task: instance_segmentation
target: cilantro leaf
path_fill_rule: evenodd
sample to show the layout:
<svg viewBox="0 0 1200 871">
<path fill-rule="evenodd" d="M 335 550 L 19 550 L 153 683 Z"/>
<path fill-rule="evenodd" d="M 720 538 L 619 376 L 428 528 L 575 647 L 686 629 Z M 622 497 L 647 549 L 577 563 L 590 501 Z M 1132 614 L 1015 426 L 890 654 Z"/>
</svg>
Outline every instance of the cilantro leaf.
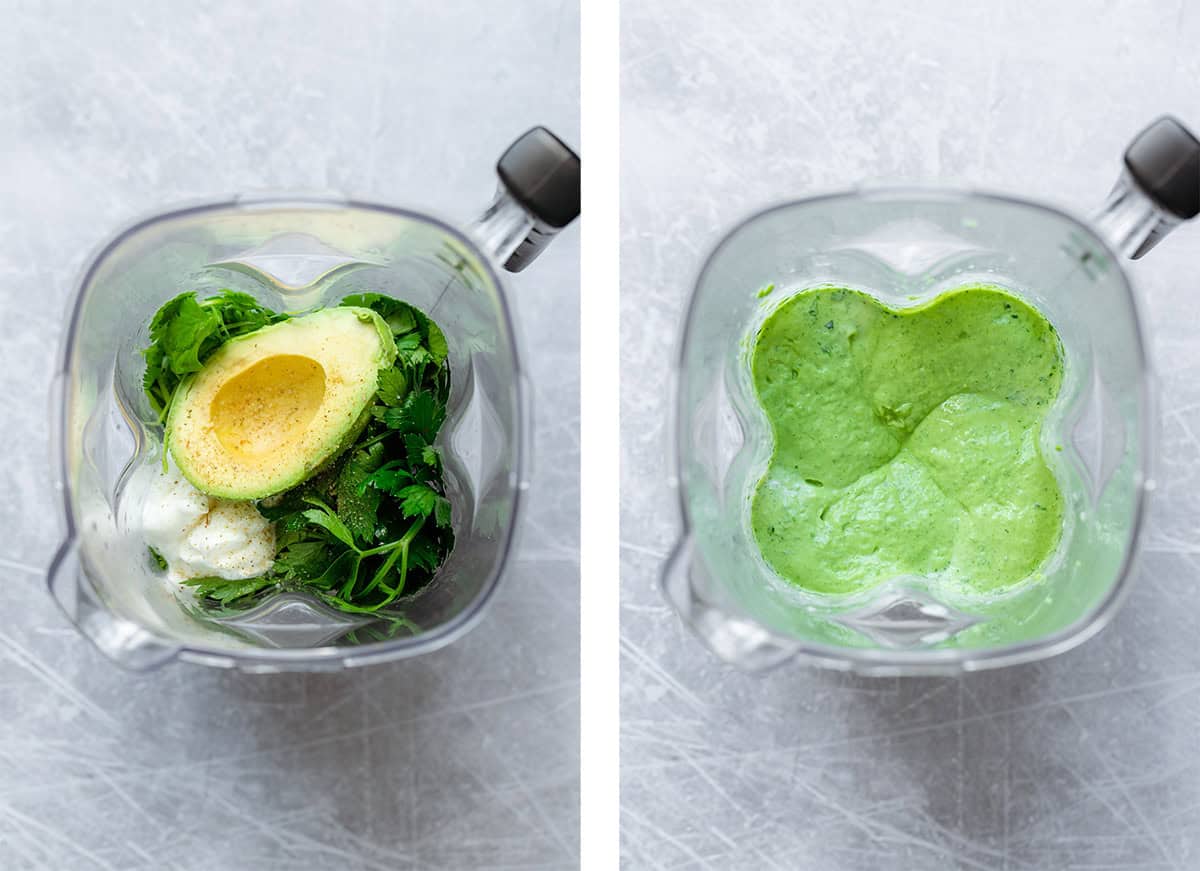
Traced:
<svg viewBox="0 0 1200 871">
<path fill-rule="evenodd" d="M 432 442 L 445 419 L 446 409 L 431 392 L 420 390 L 409 393 L 400 407 L 387 409 L 382 415 L 383 422 L 390 428 L 403 433 L 417 433 L 423 436 L 427 442 Z"/>
<path fill-rule="evenodd" d="M 379 371 L 377 394 L 378 398 L 386 405 L 390 407 L 399 407 L 408 392 L 408 380 L 401 370 L 393 366 Z"/>
<path fill-rule="evenodd" d="M 225 289 L 215 296 L 205 300 L 202 305 L 217 313 L 221 320 L 224 332 L 231 335 L 254 331 L 268 325 L 287 319 L 287 315 L 278 313 L 262 305 L 251 294 Z"/>
<path fill-rule="evenodd" d="M 286 546 L 276 556 L 273 571 L 282 578 L 288 580 L 311 580 L 321 575 L 329 561 L 329 549 L 323 541 L 307 540 L 293 543 Z"/>
<path fill-rule="evenodd" d="M 352 306 L 372 309 L 386 321 L 396 336 L 402 335 L 415 329 L 418 324 L 418 311 L 412 306 L 400 300 L 377 293 L 360 293 L 346 296 L 339 304 L 345 306 Z"/>
<path fill-rule="evenodd" d="M 394 335 L 399 336 L 416 329 L 417 324 L 412 307 L 406 307 L 403 309 L 399 309 L 391 313 L 385 318 L 385 322 L 389 325 Z"/>
<path fill-rule="evenodd" d="M 367 479 L 382 463 L 382 445 L 377 443 L 365 451 L 360 450 L 350 453 L 338 477 L 336 495 L 337 512 L 351 533 L 361 541 L 373 541 L 380 498 L 379 490 L 365 487 Z"/>
<path fill-rule="evenodd" d="M 420 373 L 425 365 L 433 361 L 432 353 L 422 344 L 422 339 L 419 333 L 413 332 L 396 339 L 397 357 L 397 364 Z"/>
<path fill-rule="evenodd" d="M 402 501 L 401 510 L 404 517 L 428 517 L 436 507 L 440 495 L 426 484 L 412 484 L 400 490 L 396 495 Z"/>
<path fill-rule="evenodd" d="M 409 550 L 409 561 L 410 565 L 421 569 L 431 574 L 440 566 L 443 558 L 441 551 L 435 540 L 427 536 L 417 536 Z"/>
<path fill-rule="evenodd" d="M 293 510 L 280 515 L 276 521 L 277 535 L 281 533 L 293 534 L 297 534 L 301 533 L 309 522 L 304 515 L 304 510 Z M 263 511 L 265 517 L 269 520 L 274 519 L 271 515 Z"/>
<path fill-rule="evenodd" d="M 351 532 L 341 518 L 329 507 L 317 499 L 309 498 L 306 502 L 316 506 L 303 512 L 304 518 L 309 522 L 326 530 L 343 543 L 353 549 L 357 549 Z"/>
<path fill-rule="evenodd" d="M 201 347 L 206 340 L 220 329 L 222 317 L 216 312 L 201 306 L 194 292 L 182 294 L 170 301 L 159 310 L 151 324 L 150 333 L 152 341 L 161 348 L 162 356 L 162 366 L 165 371 L 177 376 L 182 376 L 198 371 L 203 367 L 200 358 Z"/>
<path fill-rule="evenodd" d="M 364 490 L 368 485 L 376 490 L 395 494 L 401 489 L 403 484 L 414 480 L 413 475 L 407 470 L 403 468 L 402 462 L 397 460 L 389 462 L 366 477 L 360 485 Z"/>
<path fill-rule="evenodd" d="M 268 576 L 241 580 L 233 580 L 217 577 L 200 577 L 183 580 L 184 584 L 195 588 L 197 598 L 213 600 L 223 606 L 240 599 L 250 597 L 275 584 L 275 580 Z"/>
<path fill-rule="evenodd" d="M 427 342 L 430 354 L 434 362 L 440 366 L 445 362 L 448 356 L 448 344 L 444 334 L 436 324 L 430 321 L 428 325 L 428 338 Z"/>
<path fill-rule="evenodd" d="M 451 524 L 451 513 L 452 507 L 450 501 L 443 496 L 438 495 L 434 509 L 435 522 L 438 527 L 445 528 L 449 528 Z"/>
<path fill-rule="evenodd" d="M 306 583 L 310 586 L 323 590 L 331 589 L 339 584 L 346 575 L 352 570 L 356 570 L 361 558 L 352 551 L 346 550 L 329 563 L 322 574 Z"/>
<path fill-rule="evenodd" d="M 422 348 L 422 338 L 420 334 L 416 332 L 411 332 L 395 339 L 395 344 L 398 352 L 402 355 Z"/>
<path fill-rule="evenodd" d="M 155 410 L 160 411 L 158 407 L 167 397 L 161 396 L 156 389 L 159 381 L 164 375 L 164 369 L 165 355 L 162 347 L 157 344 L 153 344 L 142 351 L 146 361 L 146 365 L 142 382 L 144 390 L 155 406 Z"/>
<path fill-rule="evenodd" d="M 404 436 L 404 442 L 407 462 L 413 467 L 414 472 L 421 472 L 423 477 L 426 471 L 424 467 L 428 465 L 425 461 L 426 453 L 431 447 L 428 442 L 422 435 L 415 433 L 410 433 Z"/>
</svg>

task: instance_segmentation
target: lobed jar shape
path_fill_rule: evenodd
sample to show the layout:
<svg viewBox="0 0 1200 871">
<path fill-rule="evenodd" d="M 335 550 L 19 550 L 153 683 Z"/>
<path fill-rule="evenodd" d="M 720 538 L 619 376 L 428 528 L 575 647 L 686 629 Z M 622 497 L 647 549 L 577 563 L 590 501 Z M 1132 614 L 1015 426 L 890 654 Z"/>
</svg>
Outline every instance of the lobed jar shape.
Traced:
<svg viewBox="0 0 1200 871">
<path fill-rule="evenodd" d="M 945 599 L 965 599 L 1038 581 L 1061 540 L 1063 502 L 1060 487 L 1041 450 L 1042 423 L 1056 400 L 1062 380 L 1062 351 L 1056 332 L 1037 310 L 999 288 L 982 285 L 956 288 L 925 303 L 893 310 L 856 289 L 819 287 L 786 298 L 757 333 L 751 364 L 755 393 L 772 429 L 773 449 L 769 467 L 755 487 L 750 513 L 754 537 L 768 565 L 787 582 L 814 593 L 850 594 L 903 575 L 927 578 Z"/>
</svg>

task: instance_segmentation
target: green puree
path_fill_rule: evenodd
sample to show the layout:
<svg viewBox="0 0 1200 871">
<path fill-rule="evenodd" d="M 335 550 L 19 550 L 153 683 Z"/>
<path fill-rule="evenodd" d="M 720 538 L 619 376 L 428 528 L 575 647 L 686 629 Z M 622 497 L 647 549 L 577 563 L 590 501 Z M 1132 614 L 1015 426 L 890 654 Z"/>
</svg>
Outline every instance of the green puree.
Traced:
<svg viewBox="0 0 1200 871">
<path fill-rule="evenodd" d="M 802 292 L 786 301 L 760 328 L 753 351 L 752 372 L 757 396 L 773 428 L 774 448 L 771 463 L 754 494 L 751 517 L 753 533 L 765 559 L 783 578 L 804 589 L 824 593 L 852 593 L 899 575 L 940 576 L 975 592 L 999 591 L 1028 579 L 1055 550 L 1063 527 L 1063 497 L 1038 445 L 1043 421 L 1059 390 L 1063 371 L 1062 347 L 1054 329 L 1038 311 L 1000 288 L 966 285 L 913 308 L 891 309 L 863 292 L 826 286 Z"/>
</svg>

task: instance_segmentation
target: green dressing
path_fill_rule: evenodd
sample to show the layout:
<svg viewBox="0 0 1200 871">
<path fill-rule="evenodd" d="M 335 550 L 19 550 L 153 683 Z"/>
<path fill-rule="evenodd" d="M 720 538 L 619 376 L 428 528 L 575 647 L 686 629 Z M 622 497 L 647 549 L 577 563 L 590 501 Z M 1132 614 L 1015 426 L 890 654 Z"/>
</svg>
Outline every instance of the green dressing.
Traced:
<svg viewBox="0 0 1200 871">
<path fill-rule="evenodd" d="M 752 375 L 757 396 L 772 426 L 774 449 L 769 468 L 756 486 L 751 509 L 752 532 L 766 561 L 786 580 L 813 593 L 851 594 L 899 575 L 942 576 L 974 592 L 1001 591 L 1029 579 L 1056 549 L 1063 530 L 1063 495 L 1040 450 L 1042 424 L 1061 387 L 1064 352 L 1054 328 L 1038 311 L 999 287 L 966 285 L 913 308 L 891 309 L 866 293 L 825 286 L 796 294 L 774 311 L 759 330 L 753 350 Z"/>
</svg>

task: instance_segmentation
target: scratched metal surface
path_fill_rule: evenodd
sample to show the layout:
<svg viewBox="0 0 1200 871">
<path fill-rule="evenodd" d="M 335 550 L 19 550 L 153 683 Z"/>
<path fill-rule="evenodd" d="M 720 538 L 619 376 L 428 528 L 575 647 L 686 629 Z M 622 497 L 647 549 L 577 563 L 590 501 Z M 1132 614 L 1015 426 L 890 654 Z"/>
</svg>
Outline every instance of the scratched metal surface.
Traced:
<svg viewBox="0 0 1200 871">
<path fill-rule="evenodd" d="M 1162 379 L 1163 423 L 1160 485 L 1137 586 L 1117 620 L 1097 638 L 1051 662 L 958 679 L 874 680 L 787 667 L 755 678 L 720 665 L 686 633 L 657 591 L 655 576 L 674 535 L 674 504 L 663 484 L 667 370 L 685 297 L 702 256 L 735 219 L 772 200 L 867 180 L 956 182 L 1026 193 L 1086 212 L 1107 193 L 1128 138 L 1161 111 L 1175 112 L 1196 127 L 1200 7 L 1181 0 L 1012 4 L 925 3 L 652 1 L 623 5 L 623 567 L 622 649 L 623 858 L 628 869 L 1142 869 L 1200 868 L 1200 587 L 1198 583 L 1200 431 L 1200 308 L 1196 303 L 1200 226 L 1184 229 L 1132 269 L 1142 290 Z"/>
<path fill-rule="evenodd" d="M 0 869 L 195 871 L 246 869 L 572 868 L 578 865 L 578 414 L 577 323 L 578 227 L 566 231 L 537 265 L 511 282 L 537 395 L 536 473 L 524 539 L 489 616 L 468 638 L 421 660 L 333 675 L 252 677 L 179 664 L 139 677 L 112 666 L 73 632 L 44 591 L 42 574 L 59 534 L 47 476 L 46 387 L 72 282 L 87 253 L 119 225 L 173 201 L 249 189 L 335 189 L 470 219 L 492 194 L 494 158 L 525 127 L 543 122 L 578 143 L 578 7 L 575 0 L 525 0 L 496 15 L 488 2 L 314 2 L 81 4 L 56 2 L 0 4 L 0 351 L 0 571 Z"/>
</svg>

